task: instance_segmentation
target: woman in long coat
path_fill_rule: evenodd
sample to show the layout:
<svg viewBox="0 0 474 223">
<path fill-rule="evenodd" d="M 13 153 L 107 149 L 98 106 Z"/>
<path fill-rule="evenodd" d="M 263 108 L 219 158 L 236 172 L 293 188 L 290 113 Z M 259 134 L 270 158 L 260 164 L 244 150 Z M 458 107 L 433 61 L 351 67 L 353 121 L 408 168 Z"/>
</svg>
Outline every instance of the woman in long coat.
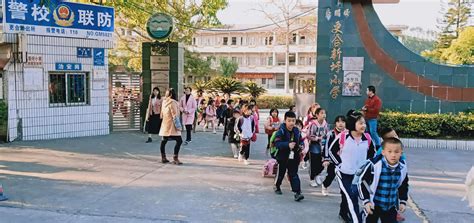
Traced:
<svg viewBox="0 0 474 223">
<path fill-rule="evenodd" d="M 179 107 L 175 90 L 171 88 L 166 91 L 166 94 L 162 106 L 161 117 L 162 115 L 162 123 L 159 135 L 163 137 L 160 148 L 162 159 L 162 163 L 168 163 L 169 161 L 166 157 L 166 153 L 165 151 L 166 145 L 169 140 L 175 140 L 176 144 L 174 148 L 173 164 L 179 165 L 183 164 L 181 163 L 178 158 L 179 153 L 182 142 L 181 133 L 181 129 L 176 128 L 175 124 L 174 119 L 179 119 Z"/>
<path fill-rule="evenodd" d="M 180 109 L 182 113 L 182 121 L 184 126 L 185 124 L 186 132 L 186 138 L 185 145 L 191 142 L 191 132 L 192 130 L 195 117 L 195 112 L 197 107 L 197 103 L 191 93 L 192 91 L 191 87 L 186 87 L 185 90 L 185 95 L 181 98 L 179 103 Z"/>
<path fill-rule="evenodd" d="M 152 141 L 152 134 L 159 134 L 162 120 L 161 119 L 161 114 L 160 116 L 162 103 L 161 95 L 160 91 L 158 87 L 154 87 L 153 90 L 152 94 L 150 95 L 147 112 L 146 111 L 147 116 L 145 121 L 146 121 L 145 131 L 148 132 L 148 139 L 145 143 L 151 143 Z"/>
</svg>

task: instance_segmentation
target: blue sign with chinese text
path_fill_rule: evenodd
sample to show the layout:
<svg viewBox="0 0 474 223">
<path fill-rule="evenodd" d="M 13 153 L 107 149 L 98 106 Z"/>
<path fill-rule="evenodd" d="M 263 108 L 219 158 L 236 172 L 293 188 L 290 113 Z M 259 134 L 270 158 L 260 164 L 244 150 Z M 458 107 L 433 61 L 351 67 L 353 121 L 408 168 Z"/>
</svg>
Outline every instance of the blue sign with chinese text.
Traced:
<svg viewBox="0 0 474 223">
<path fill-rule="evenodd" d="M 94 54 L 93 61 L 94 59 L 94 66 L 104 66 L 105 64 L 105 52 L 104 48 L 94 48 L 93 52 Z"/>
<path fill-rule="evenodd" d="M 77 47 L 77 57 L 80 58 L 92 58 L 92 48 L 84 47 Z"/>
<path fill-rule="evenodd" d="M 47 6 L 40 4 L 40 0 L 5 0 L 5 5 L 3 6 L 4 26 L 3 31 L 7 33 L 14 33 L 23 32 L 29 34 L 69 37 L 83 38 L 107 40 L 113 40 L 114 22 L 114 9 L 110 7 L 106 7 L 102 6 L 76 3 L 59 0 L 50 0 L 50 4 Z"/>
<path fill-rule="evenodd" d="M 55 66 L 56 70 L 67 71 L 78 71 L 82 70 L 82 64 L 78 63 L 56 63 Z"/>
</svg>

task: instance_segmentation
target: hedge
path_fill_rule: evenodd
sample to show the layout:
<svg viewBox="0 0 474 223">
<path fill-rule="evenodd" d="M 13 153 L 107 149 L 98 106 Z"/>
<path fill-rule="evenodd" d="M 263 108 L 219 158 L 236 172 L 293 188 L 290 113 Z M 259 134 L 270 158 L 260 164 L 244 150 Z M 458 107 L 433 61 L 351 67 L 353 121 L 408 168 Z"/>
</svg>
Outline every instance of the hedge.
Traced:
<svg viewBox="0 0 474 223">
<path fill-rule="evenodd" d="M 407 113 L 390 111 L 388 112 L 382 112 L 379 122 L 379 127 L 384 128 L 389 127 L 395 129 L 400 137 L 432 138 L 456 138 L 461 139 L 470 138 L 474 138 L 474 113 L 443 114 L 423 114 Z"/>
<path fill-rule="evenodd" d="M 269 109 L 274 108 L 283 109 L 287 109 L 292 105 L 294 105 L 293 97 L 291 96 L 270 96 L 264 95 L 266 96 L 261 96 L 257 98 L 257 104 L 259 109 Z M 232 99 L 241 98 L 245 100 L 250 100 L 250 97 L 245 96 L 243 97 L 232 97 Z"/>
</svg>

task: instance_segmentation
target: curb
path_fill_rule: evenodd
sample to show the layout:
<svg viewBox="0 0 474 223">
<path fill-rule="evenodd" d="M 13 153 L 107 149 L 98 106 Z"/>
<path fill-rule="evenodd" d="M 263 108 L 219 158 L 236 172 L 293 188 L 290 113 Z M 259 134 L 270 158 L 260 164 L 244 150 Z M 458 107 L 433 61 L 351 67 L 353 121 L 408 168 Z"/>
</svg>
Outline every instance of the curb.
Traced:
<svg viewBox="0 0 474 223">
<path fill-rule="evenodd" d="M 436 149 L 459 150 L 461 150 L 474 151 L 474 141 L 462 140 L 457 140 L 435 139 L 428 139 L 408 138 L 402 138 L 401 140 L 405 146 L 409 148 L 413 148 Z"/>
</svg>

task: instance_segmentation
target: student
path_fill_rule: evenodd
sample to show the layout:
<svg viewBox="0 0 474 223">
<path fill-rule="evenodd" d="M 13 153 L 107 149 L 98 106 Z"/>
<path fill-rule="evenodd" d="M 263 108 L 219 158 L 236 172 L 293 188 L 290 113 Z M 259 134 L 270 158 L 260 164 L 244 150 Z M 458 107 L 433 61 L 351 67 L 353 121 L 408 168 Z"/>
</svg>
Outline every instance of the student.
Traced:
<svg viewBox="0 0 474 223">
<path fill-rule="evenodd" d="M 264 126 L 265 128 L 265 132 L 267 135 L 268 136 L 267 151 L 268 152 L 270 148 L 270 140 L 274 132 L 278 130 L 280 128 L 281 122 L 280 118 L 278 117 L 279 115 L 278 109 L 274 108 L 273 107 L 270 111 L 270 115 L 267 119 L 267 121 Z"/>
<path fill-rule="evenodd" d="M 206 115 L 206 126 L 210 126 L 208 125 L 211 124 L 213 133 L 216 134 L 216 128 L 215 123 L 216 117 L 217 117 L 215 104 L 213 99 L 210 99 L 207 106 L 205 111 Z M 206 130 L 204 127 L 203 129 L 204 133 Z"/>
<path fill-rule="evenodd" d="M 328 130 L 328 126 L 326 120 L 325 121 L 326 115 L 326 111 L 321 108 L 317 108 L 314 113 L 311 117 L 311 119 L 308 123 L 307 132 L 307 139 L 309 143 L 309 155 L 310 169 L 309 173 L 310 177 L 310 184 L 312 187 L 316 187 L 319 185 L 315 179 L 321 172 L 323 170 L 322 165 L 322 149 L 324 142 L 325 144 L 326 137 Z"/>
<path fill-rule="evenodd" d="M 252 115 L 252 107 L 248 105 L 243 105 L 242 108 L 242 112 L 243 116 L 238 119 L 235 130 L 240 136 L 240 140 L 241 148 L 240 153 L 238 157 L 239 161 L 243 160 L 245 165 L 249 165 L 250 164 L 248 160 L 250 155 L 250 146 L 251 140 L 254 136 L 255 132 L 255 124 L 254 119 Z"/>
<path fill-rule="evenodd" d="M 230 98 L 227 102 L 227 108 L 224 113 L 225 118 L 224 125 L 223 140 L 224 142 L 227 135 L 228 135 L 229 129 L 227 129 L 228 123 L 229 121 L 233 116 L 234 109 L 233 104 L 233 100 L 231 99 Z M 232 131 L 234 128 L 234 126 L 232 126 Z"/>
<path fill-rule="evenodd" d="M 200 125 L 203 120 L 205 124 L 205 119 L 206 115 L 205 112 L 207 105 L 206 107 L 206 103 L 205 99 L 202 99 L 201 101 L 200 99 L 200 103 L 197 110 L 198 118 L 197 126 L 198 125 Z"/>
<path fill-rule="evenodd" d="M 351 188 L 352 181 L 357 170 L 361 166 L 365 163 L 367 159 L 373 158 L 375 154 L 375 147 L 369 133 L 365 133 L 366 127 L 365 120 L 362 114 L 351 109 L 347 114 L 346 121 L 347 133 L 344 132 L 340 133 L 335 142 L 331 143 L 329 149 L 329 156 L 336 166 L 336 178 L 340 187 L 342 197 L 339 214 L 340 218 L 347 222 L 362 222 L 360 213 L 359 215 L 358 196 L 357 191 L 352 191 Z"/>
<path fill-rule="evenodd" d="M 227 105 L 225 99 L 221 99 L 220 104 L 216 111 L 218 120 L 217 128 L 218 127 L 222 124 L 224 127 L 225 125 L 225 114 L 227 109 Z"/>
<path fill-rule="evenodd" d="M 275 139 L 274 143 L 278 151 L 276 157 L 278 164 L 278 170 L 276 178 L 274 190 L 276 194 L 282 195 L 281 186 L 285 174 L 287 170 L 292 190 L 295 194 L 294 195 L 294 201 L 300 201 L 304 199 L 304 197 L 301 193 L 301 189 L 300 180 L 298 174 L 298 166 L 300 159 L 299 157 L 303 140 L 300 135 L 300 131 L 295 125 L 296 121 L 296 117 L 295 113 L 291 112 L 286 112 L 284 118 L 285 123 L 281 125 L 279 130 L 276 132 Z"/>
<path fill-rule="evenodd" d="M 312 120 L 315 115 L 316 110 L 321 107 L 320 106 L 318 103 L 315 103 L 311 105 L 308 110 L 306 115 L 303 119 L 304 126 L 307 127 L 310 121 Z"/>
<path fill-rule="evenodd" d="M 259 124 L 258 126 L 260 116 L 258 107 L 255 99 L 251 99 L 249 102 L 249 105 L 252 106 L 252 114 L 254 118 L 254 122 L 256 123 L 255 129 L 255 133 L 259 133 Z"/>
<path fill-rule="evenodd" d="M 322 195 L 324 196 L 328 196 L 329 194 L 328 189 L 335 177 L 335 169 L 336 167 L 334 161 L 330 158 L 330 154 L 329 149 L 333 142 L 335 142 L 337 137 L 339 136 L 339 134 L 346 131 L 346 119 L 345 117 L 341 115 L 342 116 L 337 116 L 335 120 L 335 128 L 328 133 L 326 137 L 327 141 L 324 147 L 324 160 L 323 165 L 327 170 L 327 175 L 322 184 Z"/>
<path fill-rule="evenodd" d="M 233 115 L 234 116 L 227 121 L 226 131 L 228 131 L 227 135 L 229 136 L 228 141 L 231 147 L 232 153 L 233 151 L 233 156 L 234 158 L 238 158 L 239 154 L 239 148 L 240 138 L 238 134 L 236 132 L 234 128 L 235 124 L 236 126 L 236 121 L 240 119 L 241 115 L 239 110 L 236 109 L 232 111 Z"/>
<path fill-rule="evenodd" d="M 371 223 L 377 223 L 379 219 L 384 223 L 388 223 L 397 222 L 397 210 L 404 212 L 406 208 L 406 204 L 408 197 L 408 188 L 407 167 L 404 160 L 401 159 L 403 148 L 402 142 L 396 138 L 388 138 L 383 141 L 383 153 L 368 161 L 358 172 L 360 175 L 356 176 L 355 182 L 358 189 L 360 198 L 363 202 L 364 206 L 364 217 L 366 217 L 366 222 Z"/>
</svg>

